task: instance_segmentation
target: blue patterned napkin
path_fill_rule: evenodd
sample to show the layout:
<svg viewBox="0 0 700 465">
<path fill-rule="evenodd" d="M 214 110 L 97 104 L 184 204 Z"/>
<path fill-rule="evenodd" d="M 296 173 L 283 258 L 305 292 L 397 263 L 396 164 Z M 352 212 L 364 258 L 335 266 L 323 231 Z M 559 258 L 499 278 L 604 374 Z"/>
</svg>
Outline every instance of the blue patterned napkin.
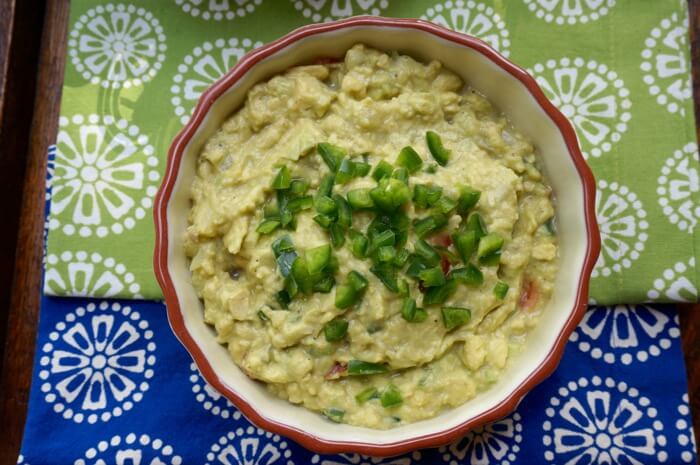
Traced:
<svg viewBox="0 0 700 465">
<path fill-rule="evenodd" d="M 591 308 L 572 337 L 557 371 L 529 394 L 512 415 L 469 434 L 445 448 L 418 451 L 395 458 L 379 459 L 353 455 L 318 456 L 289 440 L 253 427 L 228 401 L 204 382 L 191 359 L 169 329 L 164 306 L 156 302 L 55 298 L 43 298 L 29 414 L 19 463 L 35 465 L 170 465 L 189 464 L 234 465 L 299 465 L 318 464 L 467 465 L 552 463 L 591 464 L 690 464 L 696 461 L 677 317 L 673 307 L 625 306 Z"/>
</svg>

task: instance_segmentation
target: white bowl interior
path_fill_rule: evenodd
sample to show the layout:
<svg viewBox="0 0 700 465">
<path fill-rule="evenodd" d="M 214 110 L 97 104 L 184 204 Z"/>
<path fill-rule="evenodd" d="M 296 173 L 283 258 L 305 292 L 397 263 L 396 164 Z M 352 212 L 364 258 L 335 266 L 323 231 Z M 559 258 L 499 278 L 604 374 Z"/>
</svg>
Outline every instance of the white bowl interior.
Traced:
<svg viewBox="0 0 700 465">
<path fill-rule="evenodd" d="M 174 190 L 167 209 L 170 241 L 168 255 L 168 268 L 174 282 L 186 327 L 223 383 L 229 386 L 266 418 L 306 432 L 327 441 L 358 442 L 373 444 L 387 444 L 450 429 L 468 419 L 490 410 L 508 397 L 548 356 L 562 328 L 571 314 L 588 243 L 584 214 L 583 184 L 568 153 L 564 140 L 557 127 L 535 101 L 523 84 L 478 52 L 418 30 L 386 27 L 359 26 L 310 36 L 289 46 L 257 64 L 235 85 L 217 99 L 206 118 L 186 148 Z M 525 349 L 492 388 L 458 408 L 447 411 L 437 417 L 377 434 L 376 430 L 340 424 L 331 424 L 320 415 L 272 396 L 262 385 L 247 378 L 230 359 L 226 349 L 215 341 L 213 330 L 203 322 L 202 305 L 190 283 L 190 275 L 183 251 L 183 234 L 187 226 L 187 211 L 190 207 L 189 189 L 195 173 L 195 160 L 205 140 L 216 130 L 220 123 L 241 105 L 250 86 L 297 64 L 308 63 L 318 56 L 341 56 L 354 44 L 360 42 L 379 49 L 398 51 L 424 61 L 438 60 L 495 103 L 536 145 L 555 193 L 560 243 L 560 268 L 553 297 L 544 311 L 539 325 L 532 331 Z"/>
</svg>

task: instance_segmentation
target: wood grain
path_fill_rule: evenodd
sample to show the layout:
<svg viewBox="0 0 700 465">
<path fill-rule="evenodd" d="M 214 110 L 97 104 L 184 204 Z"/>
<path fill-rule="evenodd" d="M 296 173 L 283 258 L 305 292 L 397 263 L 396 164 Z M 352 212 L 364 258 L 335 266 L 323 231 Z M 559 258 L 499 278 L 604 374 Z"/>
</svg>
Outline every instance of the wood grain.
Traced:
<svg viewBox="0 0 700 465">
<path fill-rule="evenodd" d="M 0 250 L 0 375 L 0 465 L 10 465 L 15 463 L 21 440 L 31 378 L 40 295 L 44 188 L 47 147 L 55 139 L 65 59 L 69 6 L 69 0 L 30 1 L 25 0 L 0 0 L 0 134 L 11 134 L 9 145 L 6 137 L 0 137 L 0 186 L 4 195 L 6 187 L 13 195 L 4 197 L 17 202 L 5 202 L 3 226 L 0 230 L 0 244 L 9 246 Z M 700 304 L 679 306 L 683 345 L 688 375 L 690 401 L 696 437 L 700 445 Z M 700 0 L 690 0 L 690 25 L 695 113 L 700 116 Z M 28 111 L 31 118 L 31 131 L 27 122 L 29 117 L 21 111 Z"/>
<path fill-rule="evenodd" d="M 56 136 L 66 48 L 66 40 L 69 6 L 69 0 L 48 0 L 46 6 L 36 78 L 35 97 L 33 101 L 33 116 L 26 154 L 26 174 L 23 181 L 18 237 L 22 239 L 17 243 L 10 304 L 8 310 L 7 325 L 9 329 L 0 384 L 0 464 L 15 464 L 20 444 L 26 411 L 31 378 L 40 296 L 45 175 L 48 145 L 54 141 Z M 34 6 L 39 2 L 19 1 Z M 23 103 L 32 109 L 31 101 Z"/>
</svg>

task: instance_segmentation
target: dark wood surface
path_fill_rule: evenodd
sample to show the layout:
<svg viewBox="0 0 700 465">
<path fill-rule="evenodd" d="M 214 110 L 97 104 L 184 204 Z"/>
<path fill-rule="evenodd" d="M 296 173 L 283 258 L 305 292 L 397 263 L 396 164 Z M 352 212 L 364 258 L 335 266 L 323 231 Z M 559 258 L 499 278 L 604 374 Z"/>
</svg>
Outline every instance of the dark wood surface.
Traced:
<svg viewBox="0 0 700 465">
<path fill-rule="evenodd" d="M 3 194 L 3 223 L 0 229 L 0 465 L 14 464 L 18 453 L 28 401 L 39 307 L 45 169 L 47 147 L 55 140 L 65 58 L 69 0 L 0 0 L 0 190 Z M 690 398 L 696 437 L 700 444 L 700 304 L 680 306 L 682 339 L 688 373 Z M 690 0 L 690 24 L 696 116 L 700 114 L 700 0 Z"/>
</svg>

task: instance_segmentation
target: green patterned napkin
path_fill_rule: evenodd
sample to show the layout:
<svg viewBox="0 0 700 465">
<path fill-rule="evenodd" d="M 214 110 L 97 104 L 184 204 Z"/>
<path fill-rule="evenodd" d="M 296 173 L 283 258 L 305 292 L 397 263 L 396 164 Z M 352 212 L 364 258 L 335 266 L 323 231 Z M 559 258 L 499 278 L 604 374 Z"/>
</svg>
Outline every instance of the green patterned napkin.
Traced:
<svg viewBox="0 0 700 465">
<path fill-rule="evenodd" d="M 67 63 L 56 152 L 49 174 L 53 173 L 45 290 L 47 294 L 159 299 L 161 294 L 150 265 L 154 240 L 151 209 L 170 141 L 189 116 L 200 92 L 231 68 L 243 54 L 304 24 L 362 14 L 423 18 L 481 38 L 535 75 L 549 97 L 574 122 L 585 154 L 598 179 L 597 208 L 603 242 L 601 258 L 593 274 L 591 296 L 598 304 L 696 300 L 697 284 L 695 225 L 700 215 L 698 161 L 689 73 L 686 4 L 678 0 L 431 0 L 137 0 L 122 2 L 73 0 L 71 10 Z"/>
</svg>

